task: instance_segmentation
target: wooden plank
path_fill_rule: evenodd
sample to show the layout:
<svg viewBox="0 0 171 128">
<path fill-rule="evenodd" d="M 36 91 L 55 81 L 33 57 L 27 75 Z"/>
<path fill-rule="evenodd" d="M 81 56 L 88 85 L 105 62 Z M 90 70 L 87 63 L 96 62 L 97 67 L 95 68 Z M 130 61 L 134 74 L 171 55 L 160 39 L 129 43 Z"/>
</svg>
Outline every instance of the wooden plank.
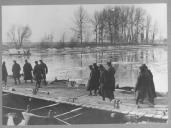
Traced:
<svg viewBox="0 0 171 128">
<path fill-rule="evenodd" d="M 33 95 L 31 91 L 24 93 L 27 91 L 23 91 L 24 89 L 23 87 L 23 89 L 19 87 L 14 90 L 16 91 L 6 90 L 2 90 L 5 92 L 19 95 L 23 96 L 27 96 L 33 98 L 39 99 L 56 102 L 68 104 L 78 106 L 89 108 L 93 108 L 95 109 L 109 111 L 114 112 L 118 112 L 124 114 L 130 114 L 140 116 L 144 116 L 156 118 L 161 119 L 168 119 L 168 117 L 166 116 L 158 115 L 154 115 L 155 111 L 157 111 L 156 109 L 166 110 L 168 109 L 166 105 L 156 105 L 155 108 L 149 108 L 135 109 L 135 105 L 133 104 L 125 104 L 125 103 L 120 105 L 120 109 L 114 109 L 113 104 L 106 101 L 105 102 L 101 101 L 101 98 L 86 96 L 86 95 L 78 97 L 78 98 L 77 102 L 68 102 L 67 99 L 70 98 L 69 95 L 68 95 L 65 97 L 60 96 L 63 92 L 60 94 L 59 92 L 58 95 L 57 96 L 53 96 L 55 95 L 54 91 L 52 94 L 48 89 L 47 92 L 49 91 L 51 95 L 45 95 L 45 93 L 40 94 L 36 95 Z M 69 90 L 63 90 L 64 92 Z M 74 93 L 74 92 L 75 91 L 71 92 Z M 60 90 L 58 90 L 59 91 L 60 93 Z M 69 93 L 68 93 L 67 94 L 71 94 Z M 21 92 L 22 91 L 24 92 Z"/>
</svg>

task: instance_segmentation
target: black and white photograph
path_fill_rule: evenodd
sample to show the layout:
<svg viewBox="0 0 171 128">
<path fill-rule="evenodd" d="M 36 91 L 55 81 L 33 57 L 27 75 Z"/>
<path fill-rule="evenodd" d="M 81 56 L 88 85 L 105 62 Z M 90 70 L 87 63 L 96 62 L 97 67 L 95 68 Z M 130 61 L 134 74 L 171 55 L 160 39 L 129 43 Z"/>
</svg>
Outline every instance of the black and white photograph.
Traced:
<svg viewBox="0 0 171 128">
<path fill-rule="evenodd" d="M 2 63 L 2 78 L 1 82 L 2 92 L 2 124 L 5 126 L 46 125 L 74 125 L 97 124 L 140 124 L 163 123 L 168 123 L 168 51 L 167 18 L 167 3 L 142 3 L 140 4 L 69 4 L 47 5 L 2 5 L 2 43 L 1 47 Z"/>
</svg>

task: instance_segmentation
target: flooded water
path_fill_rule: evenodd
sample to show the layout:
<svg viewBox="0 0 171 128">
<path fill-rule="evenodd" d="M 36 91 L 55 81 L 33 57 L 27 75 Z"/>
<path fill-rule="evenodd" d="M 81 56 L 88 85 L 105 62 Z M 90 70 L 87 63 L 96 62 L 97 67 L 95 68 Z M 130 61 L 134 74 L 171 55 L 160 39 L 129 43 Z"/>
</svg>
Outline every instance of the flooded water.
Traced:
<svg viewBox="0 0 171 128">
<path fill-rule="evenodd" d="M 136 81 L 139 70 L 139 66 L 143 63 L 146 63 L 151 70 L 153 74 L 155 86 L 157 91 L 164 92 L 168 92 L 168 87 L 167 52 L 167 47 L 165 46 L 159 47 L 155 46 L 121 46 L 114 47 L 110 47 L 84 48 L 68 48 L 57 50 L 59 49 L 31 49 L 32 54 L 30 57 L 16 56 L 10 56 L 6 54 L 6 51 L 3 52 L 2 59 L 4 61 L 6 61 L 7 71 L 8 69 L 8 74 L 12 74 L 12 68 L 13 60 L 15 60 L 23 67 L 25 58 L 34 66 L 34 61 L 42 59 L 47 65 L 49 69 L 49 71 L 46 78 L 50 81 L 54 80 L 56 76 L 59 79 L 76 79 L 80 82 L 86 84 L 89 76 L 89 70 L 88 66 L 96 62 L 101 63 L 105 65 L 107 61 L 112 61 L 112 62 L 116 69 L 116 84 L 119 84 L 120 87 L 125 86 L 135 86 Z"/>
</svg>

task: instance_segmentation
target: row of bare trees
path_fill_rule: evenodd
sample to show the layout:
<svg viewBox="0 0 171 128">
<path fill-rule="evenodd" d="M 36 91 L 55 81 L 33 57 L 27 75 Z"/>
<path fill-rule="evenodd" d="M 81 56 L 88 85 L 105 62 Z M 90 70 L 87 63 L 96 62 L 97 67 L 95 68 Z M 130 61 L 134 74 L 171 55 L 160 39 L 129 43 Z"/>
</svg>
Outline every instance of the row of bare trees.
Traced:
<svg viewBox="0 0 171 128">
<path fill-rule="evenodd" d="M 107 7 L 103 9 L 100 11 L 95 11 L 93 15 L 94 16 L 89 16 L 85 9 L 81 6 L 80 6 L 74 15 L 74 26 L 71 28 L 73 32 L 73 37 L 71 37 L 71 42 L 78 42 L 82 43 L 91 42 L 96 42 L 96 44 L 103 44 L 103 42 L 108 42 L 112 44 L 125 43 L 130 43 L 128 44 L 135 43 L 143 42 L 148 43 L 153 43 L 155 39 L 157 32 L 157 24 L 152 25 L 152 21 L 151 16 L 147 14 L 145 10 L 139 7 L 129 6 L 121 6 Z M 28 41 L 32 33 L 31 28 L 27 25 L 25 26 L 12 26 L 8 33 L 7 34 L 8 38 L 10 41 L 15 43 L 16 48 L 20 48 L 24 44 L 23 43 Z M 54 35 L 52 34 L 46 34 L 41 40 L 42 47 L 43 46 L 49 45 L 51 41 L 52 43 L 54 40 Z M 60 40 L 64 45 L 66 35 L 65 31 Z M 94 39 L 92 40 L 89 38 L 93 35 Z"/>
<path fill-rule="evenodd" d="M 157 28 L 156 24 L 152 26 L 151 17 L 151 16 L 147 14 L 145 10 L 139 7 L 135 8 L 134 6 L 123 6 L 107 7 L 100 11 L 96 11 L 93 16 L 93 18 L 90 18 L 85 10 L 81 5 L 75 15 L 75 27 L 71 29 L 74 30 L 75 34 L 78 38 L 82 45 L 82 43 L 84 38 L 84 34 L 86 30 L 86 27 L 90 24 L 92 25 L 96 43 L 110 42 L 112 44 L 124 42 L 129 43 L 134 43 L 145 42 L 147 43 L 154 42 L 156 34 L 157 34 Z"/>
<path fill-rule="evenodd" d="M 13 25 L 8 32 L 7 35 L 9 41 L 14 43 L 16 48 L 21 48 L 24 42 L 28 42 L 30 37 L 32 33 L 32 32 L 29 26 L 28 25 L 24 26 L 19 26 Z"/>
</svg>

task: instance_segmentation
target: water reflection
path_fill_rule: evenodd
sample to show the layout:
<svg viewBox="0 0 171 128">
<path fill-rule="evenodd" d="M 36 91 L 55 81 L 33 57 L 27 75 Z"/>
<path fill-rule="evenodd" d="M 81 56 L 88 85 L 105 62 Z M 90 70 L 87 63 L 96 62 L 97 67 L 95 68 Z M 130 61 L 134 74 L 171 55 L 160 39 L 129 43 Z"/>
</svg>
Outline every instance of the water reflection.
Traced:
<svg viewBox="0 0 171 128">
<path fill-rule="evenodd" d="M 167 64 L 167 47 L 131 47 L 125 46 L 127 47 L 107 47 L 100 50 L 91 50 L 91 53 L 85 53 L 84 50 L 81 54 L 82 49 L 65 49 L 66 54 L 61 54 L 61 52 L 51 52 L 43 50 L 32 50 L 32 56 L 28 57 L 22 57 L 14 56 L 2 55 L 2 59 L 6 62 L 8 73 L 12 74 L 11 70 L 12 68 L 13 60 L 17 60 L 17 61 L 23 68 L 24 60 L 28 59 L 34 67 L 34 61 L 38 60 L 43 59 L 49 68 L 49 73 L 47 76 L 47 80 L 54 80 L 55 77 L 59 78 L 68 79 L 68 78 L 73 79 L 81 79 L 83 83 L 87 83 L 87 80 L 89 76 L 89 72 L 88 65 L 95 63 L 99 63 L 106 64 L 107 61 L 112 60 L 113 64 L 117 64 L 116 81 L 121 86 L 135 86 L 136 81 L 138 73 L 138 67 L 143 63 L 147 64 L 151 70 L 154 76 L 154 80 L 157 91 L 168 91 L 168 87 Z"/>
</svg>

